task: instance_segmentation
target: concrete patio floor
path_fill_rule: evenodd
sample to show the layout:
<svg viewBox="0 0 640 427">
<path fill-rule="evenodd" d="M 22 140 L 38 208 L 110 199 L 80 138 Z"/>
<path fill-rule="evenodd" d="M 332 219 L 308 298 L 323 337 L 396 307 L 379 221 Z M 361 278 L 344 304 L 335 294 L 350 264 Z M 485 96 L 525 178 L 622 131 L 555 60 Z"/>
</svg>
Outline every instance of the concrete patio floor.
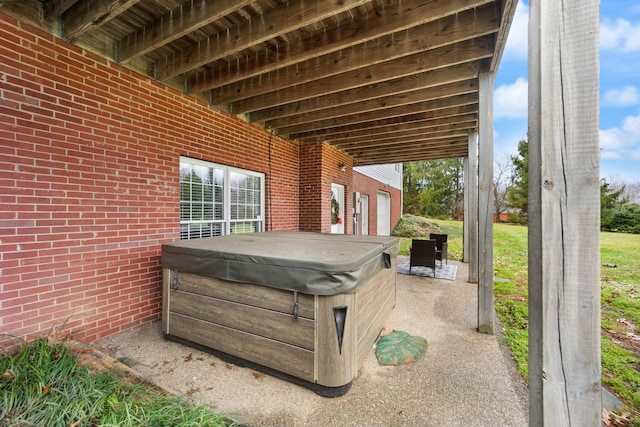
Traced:
<svg viewBox="0 0 640 427">
<path fill-rule="evenodd" d="M 127 361 L 139 375 L 170 392 L 187 397 L 195 403 L 208 405 L 244 425 L 255 426 L 439 426 L 512 427 L 527 426 L 528 393 L 525 383 L 515 370 L 515 365 L 507 349 L 499 344 L 499 337 L 477 333 L 477 285 L 467 283 L 467 264 L 457 263 L 458 269 L 455 281 L 444 280 L 397 274 L 397 305 L 388 323 L 388 330 L 396 329 L 426 338 L 430 344 L 426 356 L 414 364 L 392 367 L 379 365 L 372 349 L 348 393 L 338 398 L 324 398 L 307 389 L 253 370 L 229 364 L 210 354 L 164 339 L 159 321 L 101 341 L 99 345 L 117 358 Z"/>
</svg>

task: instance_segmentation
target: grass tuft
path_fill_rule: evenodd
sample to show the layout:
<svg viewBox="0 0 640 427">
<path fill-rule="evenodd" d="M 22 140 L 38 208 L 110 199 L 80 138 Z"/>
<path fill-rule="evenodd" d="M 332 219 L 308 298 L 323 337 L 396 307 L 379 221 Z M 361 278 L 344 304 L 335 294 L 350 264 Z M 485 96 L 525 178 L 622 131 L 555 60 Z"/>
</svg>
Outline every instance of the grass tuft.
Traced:
<svg viewBox="0 0 640 427">
<path fill-rule="evenodd" d="M 149 385 L 139 383 L 131 384 L 118 371 L 93 372 L 86 366 L 79 365 L 76 356 L 62 343 L 50 343 L 46 337 L 24 344 L 16 354 L 0 356 L 0 427 L 39 426 L 59 427 L 127 426 L 222 427 L 231 425 L 226 417 L 214 414 L 202 406 L 194 407 L 181 398 L 163 395 Z"/>
</svg>

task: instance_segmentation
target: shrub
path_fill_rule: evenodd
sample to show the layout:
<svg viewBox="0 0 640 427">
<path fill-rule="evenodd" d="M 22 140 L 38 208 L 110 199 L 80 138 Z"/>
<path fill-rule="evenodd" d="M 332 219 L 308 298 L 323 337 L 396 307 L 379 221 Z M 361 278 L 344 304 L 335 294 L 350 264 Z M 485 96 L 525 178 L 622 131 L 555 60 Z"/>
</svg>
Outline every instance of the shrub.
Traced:
<svg viewBox="0 0 640 427">
<path fill-rule="evenodd" d="M 426 219 L 426 218 L 409 214 L 405 214 L 397 224 L 391 234 L 397 237 L 428 237 L 430 233 L 441 233 L 441 228 L 436 224 Z"/>
</svg>

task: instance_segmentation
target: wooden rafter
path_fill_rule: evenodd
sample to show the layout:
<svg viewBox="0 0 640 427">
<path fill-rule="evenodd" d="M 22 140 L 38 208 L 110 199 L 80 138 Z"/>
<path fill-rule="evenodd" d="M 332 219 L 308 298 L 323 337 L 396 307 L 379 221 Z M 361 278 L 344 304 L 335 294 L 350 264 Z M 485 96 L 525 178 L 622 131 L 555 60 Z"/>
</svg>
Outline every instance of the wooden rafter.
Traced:
<svg viewBox="0 0 640 427">
<path fill-rule="evenodd" d="M 360 147 L 371 148 L 369 147 L 392 145 L 395 143 L 422 140 L 426 140 L 439 139 L 445 137 L 451 137 L 455 135 L 466 135 L 476 127 L 475 120 L 464 122 L 458 122 L 444 126 L 422 127 L 413 127 L 404 131 L 398 131 L 391 134 L 385 134 L 377 133 L 370 137 L 353 138 L 349 140 L 341 139 L 334 143 L 337 147 L 344 150 Z"/>
<path fill-rule="evenodd" d="M 186 6 L 178 8 L 164 15 L 118 42 L 118 60 L 125 62 L 156 49 L 209 24 L 253 2 L 253 0 L 220 0 L 215 2 L 209 1 L 188 3 Z"/>
<path fill-rule="evenodd" d="M 413 112 L 404 115 L 364 122 L 314 129 L 309 129 L 302 131 L 289 133 L 289 137 L 293 139 L 318 141 L 319 140 L 326 140 L 334 143 L 340 139 L 342 135 L 349 134 L 352 132 L 364 132 L 375 133 L 381 128 L 386 129 L 391 126 L 416 123 L 425 121 L 452 120 L 459 116 L 477 116 L 477 104 L 466 104 L 464 105 L 451 107 L 430 111 Z"/>
<path fill-rule="evenodd" d="M 361 156 L 354 155 L 355 165 L 357 166 L 377 164 L 434 160 L 455 157 L 466 157 L 468 154 L 468 149 L 464 145 L 465 141 L 457 141 L 456 147 L 448 147 L 444 148 L 436 147 L 429 149 L 420 148 L 415 150 L 406 150 L 395 152 L 388 152 L 381 154 L 369 154 Z"/>
<path fill-rule="evenodd" d="M 452 66 L 490 56 L 491 46 L 491 39 L 485 39 L 465 41 L 454 45 L 437 48 L 430 52 L 432 56 L 421 53 L 387 62 L 383 68 L 372 66 L 343 73 L 338 76 L 327 77 L 302 85 L 298 85 L 251 99 L 254 103 L 250 110 L 291 103 L 318 96 L 337 96 L 338 92 L 364 87 L 385 82 L 399 77 L 406 77 L 425 71 Z M 251 91 L 251 88 L 245 88 L 244 91 Z M 232 110 L 236 111 L 234 102 Z M 262 101 L 259 106 L 257 100 Z"/>
<path fill-rule="evenodd" d="M 467 134 L 450 138 L 442 138 L 441 140 L 423 141 L 415 141 L 411 143 L 399 144 L 394 147 L 389 147 L 375 148 L 366 150 L 360 149 L 348 150 L 347 152 L 351 154 L 356 159 L 360 160 L 365 158 L 369 158 L 390 156 L 397 152 L 415 156 L 420 155 L 424 152 L 433 151 L 438 151 L 440 152 L 452 149 L 467 149 Z"/>
<path fill-rule="evenodd" d="M 269 93 L 290 87 L 294 81 L 297 93 L 304 93 L 296 98 L 303 99 L 325 93 L 334 93 L 338 91 L 413 74 L 430 69 L 453 65 L 478 59 L 477 52 L 482 51 L 480 56 L 490 57 L 493 51 L 494 38 L 486 36 L 497 32 L 497 20 L 494 9 L 483 9 L 483 13 L 493 18 L 481 24 L 474 25 L 474 14 L 464 13 L 456 19 L 440 21 L 424 25 L 432 27 L 427 31 L 406 32 L 402 35 L 391 37 L 378 44 L 365 44 L 354 46 L 348 51 L 331 54 L 291 67 L 285 68 L 274 74 L 229 85 L 211 92 L 215 104 L 234 103 L 233 110 L 242 112 L 259 110 L 283 103 L 282 95 Z M 256 99 L 240 101 L 245 98 L 248 92 Z M 292 91 L 288 90 L 288 98 L 293 98 Z M 459 21 L 467 22 L 468 26 L 463 26 Z M 333 79 L 328 82 L 321 79 Z"/>
<path fill-rule="evenodd" d="M 141 0 L 79 0 L 68 9 L 62 16 L 64 35 L 69 41 L 74 41 L 87 32 L 104 25 L 140 1 Z"/>
<path fill-rule="evenodd" d="M 379 110 L 365 114 L 354 114 L 347 116 L 336 117 L 324 120 L 310 121 L 297 125 L 283 126 L 279 127 L 281 133 L 285 134 L 303 132 L 306 130 L 322 128 L 332 128 L 338 126 L 346 126 L 351 124 L 368 122 L 378 120 L 401 116 L 418 112 L 425 112 L 453 107 L 473 104 L 477 104 L 477 94 L 467 94 L 463 95 L 424 101 L 413 104 L 411 104 Z"/>
<path fill-rule="evenodd" d="M 406 0 L 395 6 L 374 9 L 366 15 L 355 18 L 348 28 L 338 27 L 324 31 L 321 36 L 314 36 L 292 43 L 288 43 L 281 50 L 274 52 L 270 49 L 266 49 L 262 52 L 247 56 L 234 63 L 219 65 L 190 79 L 189 86 L 194 93 L 221 87 L 297 64 L 339 51 L 409 29 L 413 27 L 435 21 L 486 4 L 488 0 L 455 0 L 451 1 L 439 0 Z"/>
<path fill-rule="evenodd" d="M 338 2 L 331 0 L 319 0 L 312 2 L 306 2 L 299 0 L 274 9 L 260 18 L 259 22 L 246 22 L 237 25 L 227 31 L 226 36 L 208 39 L 206 43 L 201 43 L 189 49 L 189 51 L 176 54 L 173 59 L 162 64 L 158 64 L 157 73 L 159 80 L 164 80 L 241 51 L 283 34 L 287 34 L 304 26 L 309 25 L 341 12 L 345 12 L 352 8 L 368 2 L 364 0 L 345 0 Z"/>
<path fill-rule="evenodd" d="M 304 113 L 330 108 L 334 109 L 338 106 L 344 106 L 354 102 L 360 103 L 369 100 L 406 93 L 470 79 L 477 78 L 477 66 L 473 61 L 448 68 L 442 68 L 382 82 L 339 92 L 330 96 L 322 96 L 288 104 L 284 104 L 274 108 L 252 112 L 251 120 L 257 122 L 272 120 Z"/>
<path fill-rule="evenodd" d="M 415 106 L 420 103 L 424 103 L 430 100 L 437 100 L 455 96 L 476 93 L 478 89 L 476 78 L 471 80 L 461 81 L 399 94 L 360 102 L 356 100 L 347 105 L 343 105 L 341 109 L 329 108 L 317 111 L 308 112 L 267 122 L 270 127 L 280 128 L 285 126 L 298 125 L 305 123 L 314 122 L 353 115 L 358 115 L 364 118 L 367 114 L 409 105 Z"/>
<path fill-rule="evenodd" d="M 475 114 L 468 114 L 441 118 L 390 125 L 385 127 L 380 127 L 374 130 L 365 130 L 349 132 L 344 134 L 335 136 L 330 140 L 339 148 L 354 143 L 373 141 L 390 137 L 388 136 L 399 135 L 411 132 L 420 132 L 427 133 L 450 129 L 458 129 L 458 127 L 473 129 L 477 128 L 477 119 Z"/>
</svg>

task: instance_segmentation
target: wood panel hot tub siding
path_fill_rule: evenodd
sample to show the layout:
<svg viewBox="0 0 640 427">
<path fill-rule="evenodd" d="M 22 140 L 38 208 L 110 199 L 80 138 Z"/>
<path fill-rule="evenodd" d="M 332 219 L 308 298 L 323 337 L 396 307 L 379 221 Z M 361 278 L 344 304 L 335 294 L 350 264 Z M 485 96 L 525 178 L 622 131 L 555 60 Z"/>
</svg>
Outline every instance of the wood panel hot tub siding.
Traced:
<svg viewBox="0 0 640 427">
<path fill-rule="evenodd" d="M 326 296 L 297 293 L 298 317 L 293 316 L 294 292 L 263 286 L 235 282 L 163 268 L 163 330 L 165 334 L 204 346 L 325 387 L 341 387 L 352 381 L 379 334 L 395 305 L 395 258 L 390 269 L 381 269 L 356 292 Z M 347 311 L 342 345 L 339 349 L 333 308 L 347 306 Z"/>
</svg>

